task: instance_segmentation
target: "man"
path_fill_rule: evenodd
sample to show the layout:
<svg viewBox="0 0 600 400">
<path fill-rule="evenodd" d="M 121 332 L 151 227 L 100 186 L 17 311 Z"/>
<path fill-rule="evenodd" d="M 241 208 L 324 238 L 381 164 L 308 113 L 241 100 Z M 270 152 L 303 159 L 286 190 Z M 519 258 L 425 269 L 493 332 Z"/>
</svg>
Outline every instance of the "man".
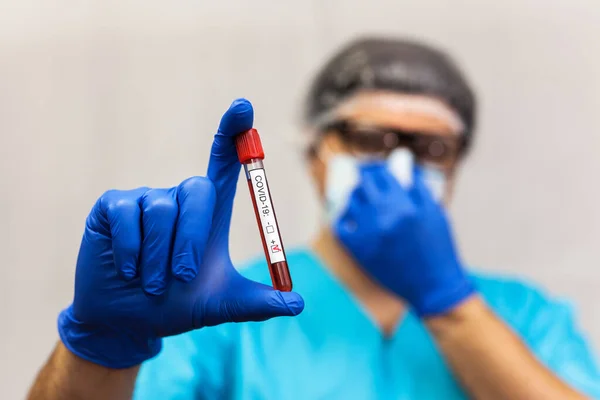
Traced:
<svg viewBox="0 0 600 400">
<path fill-rule="evenodd" d="M 298 248 L 287 254 L 296 293 L 273 291 L 262 259 L 237 272 L 229 258 L 228 237 L 232 206 L 240 168 L 232 138 L 253 126 L 253 108 L 246 100 L 235 101 L 223 117 L 212 146 L 207 177 L 190 178 L 174 188 L 109 191 L 100 198 L 89 215 L 77 263 L 74 303 L 60 314 L 58 325 L 61 340 L 30 392 L 30 399 L 313 399 L 567 399 L 600 398 L 600 375 L 587 344 L 578 332 L 567 308 L 524 283 L 499 278 L 468 274 L 455 248 L 443 205 L 450 199 L 455 172 L 473 137 L 476 104 L 471 89 L 453 62 L 439 51 L 417 43 L 374 38 L 356 41 L 343 49 L 321 71 L 310 89 L 305 114 L 311 137 L 307 161 L 324 203 L 324 226 L 309 248 Z"/>
</svg>

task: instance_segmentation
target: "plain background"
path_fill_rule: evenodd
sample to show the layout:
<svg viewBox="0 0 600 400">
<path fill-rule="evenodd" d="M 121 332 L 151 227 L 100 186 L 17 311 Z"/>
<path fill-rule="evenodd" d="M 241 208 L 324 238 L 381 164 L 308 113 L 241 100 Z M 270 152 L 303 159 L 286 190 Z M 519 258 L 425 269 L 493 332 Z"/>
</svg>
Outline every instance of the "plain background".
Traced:
<svg viewBox="0 0 600 400">
<path fill-rule="evenodd" d="M 246 96 L 256 105 L 256 125 L 262 133 L 267 154 L 267 168 L 282 230 L 287 246 L 303 244 L 318 225 L 319 207 L 304 168 L 296 139 L 301 135 L 295 120 L 307 80 L 323 60 L 342 43 L 362 33 L 409 35 L 443 47 L 453 54 L 471 78 L 482 102 L 476 148 L 460 175 L 452 211 L 457 237 L 466 261 L 487 271 L 508 273 L 536 280 L 545 289 L 573 300 L 589 338 L 600 345 L 600 316 L 595 310 L 600 298 L 598 279 L 600 221 L 598 180 L 600 140 L 600 2 L 596 0 L 396 0 L 212 1 L 98 0 L 92 1 L 0 0 L 0 270 L 0 399 L 20 399 L 57 339 L 55 324 L 57 313 L 71 301 L 74 266 L 85 217 L 97 197 L 107 189 L 174 185 L 189 176 L 204 174 L 212 136 L 222 112 L 235 97 Z M 246 187 L 239 185 L 231 242 L 235 261 L 260 254 L 261 249 Z"/>
</svg>

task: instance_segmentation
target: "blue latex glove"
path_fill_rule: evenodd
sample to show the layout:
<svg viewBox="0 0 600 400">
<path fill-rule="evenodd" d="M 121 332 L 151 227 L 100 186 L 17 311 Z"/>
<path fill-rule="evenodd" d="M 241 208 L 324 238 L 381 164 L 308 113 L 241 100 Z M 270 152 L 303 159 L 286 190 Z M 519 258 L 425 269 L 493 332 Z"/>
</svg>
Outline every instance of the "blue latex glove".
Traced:
<svg viewBox="0 0 600 400">
<path fill-rule="evenodd" d="M 300 313 L 304 306 L 303 300 L 297 293 L 284 293 L 242 277 L 232 265 L 229 254 L 228 239 L 233 202 L 240 169 L 233 137 L 253 126 L 253 108 L 247 100 L 236 100 L 223 116 L 212 147 L 207 177 L 193 177 L 170 189 L 153 189 L 143 188 L 127 191 L 109 191 L 99 199 L 88 216 L 77 263 L 73 304 L 61 313 L 57 322 L 61 340 L 72 352 L 85 359 L 112 368 L 124 368 L 136 365 L 156 355 L 161 350 L 161 338 L 208 326 L 229 322 L 260 321 L 279 316 L 292 316 Z"/>
<path fill-rule="evenodd" d="M 474 293 L 474 287 L 465 273 L 455 250 L 448 222 L 443 209 L 433 198 L 423 182 L 421 169 L 415 165 L 412 186 L 403 188 L 383 162 L 372 162 L 360 166 L 360 182 L 351 194 L 348 205 L 334 224 L 334 231 L 339 239 L 364 270 L 380 284 L 408 302 L 419 316 L 425 317 L 446 312 Z"/>
</svg>

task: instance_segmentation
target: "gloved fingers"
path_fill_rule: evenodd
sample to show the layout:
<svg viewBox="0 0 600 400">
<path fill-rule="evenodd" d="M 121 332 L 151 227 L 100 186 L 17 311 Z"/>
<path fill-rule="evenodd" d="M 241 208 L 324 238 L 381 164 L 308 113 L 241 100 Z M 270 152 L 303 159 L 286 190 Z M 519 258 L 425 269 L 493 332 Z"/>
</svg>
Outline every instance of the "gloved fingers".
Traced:
<svg viewBox="0 0 600 400">
<path fill-rule="evenodd" d="M 377 214 L 385 217 L 397 214 L 411 205 L 411 201 L 407 192 L 386 165 L 374 167 L 368 167 L 361 169 L 361 179 L 366 199 L 366 204 L 379 210 Z"/>
<path fill-rule="evenodd" d="M 133 279 L 138 273 L 138 265 L 142 239 L 141 224 L 141 220 L 140 197 L 149 189 L 144 187 L 128 191 L 124 191 L 112 190 L 107 192 L 99 199 L 98 203 L 101 215 L 105 216 L 109 229 L 112 242 L 113 258 L 118 272 L 124 279 L 129 280 Z"/>
<path fill-rule="evenodd" d="M 368 165 L 361 168 L 361 180 L 365 189 L 365 192 L 369 201 L 397 202 L 401 196 L 404 199 L 408 198 L 404 187 L 387 165 L 383 164 L 381 165 Z"/>
<path fill-rule="evenodd" d="M 204 177 L 192 177 L 181 183 L 177 188 L 177 198 L 179 205 L 179 211 L 172 263 L 171 261 L 173 275 L 184 282 L 189 282 L 198 274 L 203 258 L 212 224 L 216 197 L 215 187 L 209 179 Z"/>
<path fill-rule="evenodd" d="M 374 242 L 369 239 L 375 236 L 391 238 L 398 234 L 399 229 L 415 217 L 417 210 L 407 191 L 401 185 L 386 165 L 379 166 L 367 166 L 361 169 L 361 183 L 352 195 L 347 209 L 335 226 L 335 230 L 342 243 L 351 248 L 363 248 L 365 252 L 373 250 L 369 248 L 369 243 Z M 360 226 L 361 235 L 355 234 Z"/>
<path fill-rule="evenodd" d="M 298 293 L 292 292 L 281 292 L 270 287 L 250 280 L 247 280 L 239 289 L 235 295 L 221 300 L 221 304 L 220 309 L 222 313 L 222 317 L 227 321 L 234 322 L 263 321 L 271 318 L 283 316 L 295 316 L 301 313 L 304 308 L 304 300 Z"/>
<path fill-rule="evenodd" d="M 341 213 L 338 223 L 341 229 L 351 231 L 356 230 L 357 226 L 362 220 L 368 206 L 367 196 L 363 187 L 359 186 L 353 190 L 345 211 Z"/>
<path fill-rule="evenodd" d="M 412 187 L 412 183 L 408 186 L 404 183 L 400 181 L 396 175 L 390 170 L 387 167 L 378 177 L 379 182 L 379 186 L 383 188 L 383 191 L 388 193 L 392 192 L 394 196 L 397 196 L 403 194 L 408 198 L 408 190 Z M 401 194 L 397 194 L 397 192 L 401 192 Z"/>
<path fill-rule="evenodd" d="M 211 247 L 226 250 L 228 246 L 228 235 L 235 192 L 239 176 L 240 166 L 237 155 L 234 139 L 236 135 L 252 128 L 254 115 L 253 107 L 249 101 L 244 99 L 238 99 L 233 102 L 221 119 L 218 131 L 215 135 L 211 151 L 207 175 L 214 185 L 216 190 L 216 203 L 213 219 L 214 228 L 210 237 Z"/>
<path fill-rule="evenodd" d="M 140 268 L 142 287 L 145 292 L 152 295 L 159 295 L 166 291 L 175 226 L 178 214 L 178 208 L 173 189 L 151 189 L 144 194 L 141 199 L 143 236 L 141 253 Z"/>
<path fill-rule="evenodd" d="M 368 198 L 372 198 L 377 199 L 381 197 L 381 194 L 388 190 L 387 183 L 384 177 L 384 175 L 387 169 L 384 163 L 379 162 L 377 163 L 370 163 L 365 165 L 361 165 L 360 170 L 360 177 L 364 191 Z"/>
<path fill-rule="evenodd" d="M 413 183 L 411 187 L 408 192 L 410 197 L 414 203 L 423 208 L 429 208 L 434 207 L 436 203 L 430 190 L 425 183 L 423 170 L 421 166 L 415 164 L 413 168 Z"/>
</svg>

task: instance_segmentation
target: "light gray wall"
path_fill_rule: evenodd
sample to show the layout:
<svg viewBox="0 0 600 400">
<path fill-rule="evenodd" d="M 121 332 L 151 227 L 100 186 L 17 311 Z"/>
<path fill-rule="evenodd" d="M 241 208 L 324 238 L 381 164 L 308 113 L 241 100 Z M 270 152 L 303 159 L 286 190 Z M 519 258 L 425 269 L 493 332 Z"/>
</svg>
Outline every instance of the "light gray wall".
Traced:
<svg viewBox="0 0 600 400">
<path fill-rule="evenodd" d="M 293 146 L 295 108 L 310 72 L 339 44 L 360 32 L 378 32 L 421 37 L 450 49 L 472 77 L 482 100 L 480 132 L 475 151 L 461 175 L 453 213 L 459 240 L 466 260 L 487 270 L 510 272 L 533 278 L 555 293 L 571 297 L 581 311 L 581 322 L 595 342 L 600 344 L 600 317 L 597 312 L 600 218 L 597 174 L 600 169 L 600 48 L 600 3 L 596 0 L 453 0 L 355 1 L 346 0 L 181 2 L 104 0 L 78 2 L 35 0 L 0 0 L 0 250 L 0 399 L 22 398 L 33 375 L 56 341 L 55 316 L 71 300 L 74 265 L 85 216 L 95 200 L 105 189 L 147 185 L 172 186 L 191 175 L 205 173 L 209 145 L 220 115 L 235 96 L 246 96 L 256 104 L 257 126 L 263 134 L 272 189 L 286 243 L 301 244 L 316 227 L 318 209 L 298 151 Z M 235 260 L 261 253 L 258 237 L 247 241 L 246 231 L 256 232 L 245 186 L 240 187 L 231 241 Z"/>
</svg>

